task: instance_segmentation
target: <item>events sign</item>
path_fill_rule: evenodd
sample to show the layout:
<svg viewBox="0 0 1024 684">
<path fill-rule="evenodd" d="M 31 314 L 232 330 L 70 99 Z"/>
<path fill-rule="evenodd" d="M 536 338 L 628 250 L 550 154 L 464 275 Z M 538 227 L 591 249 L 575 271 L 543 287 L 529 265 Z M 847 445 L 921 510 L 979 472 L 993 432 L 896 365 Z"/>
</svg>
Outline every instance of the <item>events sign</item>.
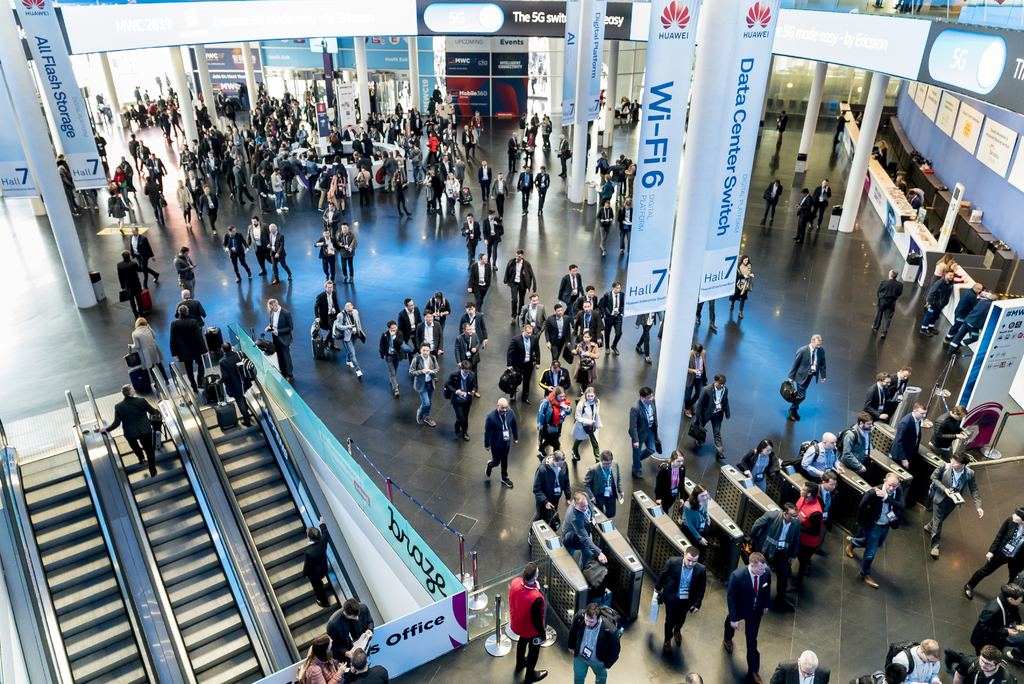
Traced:
<svg viewBox="0 0 1024 684">
<path fill-rule="evenodd" d="M 630 315 L 661 311 L 666 307 L 668 292 L 667 279 L 674 229 L 679 177 L 690 87 L 690 74 L 693 64 L 700 0 L 654 0 L 651 7 L 651 24 L 649 36 L 638 159 L 634 191 L 633 226 L 630 239 L 629 267 L 626 283 L 625 312 Z"/>
<path fill-rule="evenodd" d="M 928 86 L 928 91 L 923 108 L 923 112 L 930 120 L 934 121 L 939 107 L 941 93 L 942 93 L 941 89 L 935 86 Z"/>
<path fill-rule="evenodd" d="M 748 0 L 740 5 L 741 15 L 737 25 L 736 45 L 729 71 L 728 94 L 723 106 L 719 159 L 712 160 L 715 177 L 711 216 L 704 257 L 699 301 L 712 300 L 733 293 L 736 263 L 742 238 L 743 222 L 750 187 L 752 163 L 759 130 L 760 116 L 772 54 L 772 43 L 781 0 Z"/>
<path fill-rule="evenodd" d="M 78 189 L 107 188 L 106 173 L 100 162 L 100 157 L 95 143 L 87 106 L 78 86 L 51 0 L 32 0 L 16 3 L 16 10 L 27 41 L 53 117 L 52 133 L 60 138 L 74 183 Z"/>
<path fill-rule="evenodd" d="M 28 165 L 19 132 L 2 68 L 0 68 L 0 121 L 7 122 L 0 127 L 0 188 L 5 198 L 26 198 L 39 197 Z"/>
<path fill-rule="evenodd" d="M 975 153 L 977 142 L 980 136 L 984 115 L 978 110 L 962 102 L 959 110 L 959 114 L 954 128 L 953 139 L 971 154 Z"/>
<path fill-rule="evenodd" d="M 943 131 L 946 135 L 952 137 L 959 110 L 960 100 L 947 91 L 942 91 L 939 108 L 935 121 L 938 128 Z"/>
<path fill-rule="evenodd" d="M 494 35 L 491 52 L 503 51 L 500 36 L 521 37 L 523 45 L 510 45 L 509 51 L 527 51 L 526 36 L 563 38 L 566 26 L 576 27 L 565 0 L 536 0 L 525 6 L 521 0 L 490 0 L 484 3 L 418 0 L 419 35 Z M 650 16 L 631 2 L 610 2 L 605 17 L 608 40 L 647 40 L 647 21 Z M 642 36 L 634 37 L 635 27 L 638 22 L 642 24 Z"/>
<path fill-rule="evenodd" d="M 965 187 L 957 182 L 952 193 L 951 200 L 938 237 L 938 247 L 937 251 L 941 253 L 945 252 L 958 214 L 960 209 L 960 205 L 965 191 Z"/>
<path fill-rule="evenodd" d="M 1006 176 L 1018 135 L 1017 132 L 995 121 L 991 118 L 987 118 L 984 124 L 976 157 L 984 164 L 1002 177 Z"/>
<path fill-rule="evenodd" d="M 449 76 L 446 80 L 446 87 L 451 97 L 451 101 L 455 108 L 456 116 L 471 117 L 478 110 L 482 116 L 491 116 L 490 98 L 491 94 L 491 79 L 487 77 L 453 77 Z"/>
<path fill-rule="evenodd" d="M 575 121 L 575 95 L 577 58 L 579 47 L 579 20 L 581 9 L 582 0 L 567 0 L 565 7 L 564 54 L 562 104 L 562 126 L 574 125 Z"/>
</svg>

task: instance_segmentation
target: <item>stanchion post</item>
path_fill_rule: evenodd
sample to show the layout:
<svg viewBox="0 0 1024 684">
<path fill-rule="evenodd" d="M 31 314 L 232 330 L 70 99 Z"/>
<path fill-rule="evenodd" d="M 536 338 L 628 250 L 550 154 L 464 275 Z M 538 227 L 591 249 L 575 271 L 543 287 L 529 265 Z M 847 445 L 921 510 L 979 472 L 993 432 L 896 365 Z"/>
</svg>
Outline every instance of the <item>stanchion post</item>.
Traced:
<svg viewBox="0 0 1024 684">
<path fill-rule="evenodd" d="M 488 636 L 485 645 L 485 650 L 491 655 L 495 657 L 502 657 L 508 654 L 512 650 L 511 641 L 501 633 L 501 596 L 499 594 L 495 596 L 495 626 L 494 633 Z"/>
<path fill-rule="evenodd" d="M 545 631 L 545 636 L 544 640 L 541 644 L 542 647 L 549 647 L 554 644 L 557 638 L 557 632 L 550 624 L 546 624 Z M 548 606 L 549 583 L 545 583 L 543 586 L 544 592 L 544 605 Z"/>
<path fill-rule="evenodd" d="M 387 490 L 387 494 L 389 501 L 393 502 L 392 493 L 392 481 L 390 477 L 386 477 Z"/>
<path fill-rule="evenodd" d="M 476 551 L 471 551 L 472 581 L 472 593 L 470 593 L 467 604 L 469 609 L 473 611 L 478 611 L 482 610 L 487 606 L 488 600 L 487 595 L 481 592 L 475 592 L 478 583 L 477 571 L 478 567 Z M 496 605 L 495 611 L 500 612 L 500 605 Z M 498 597 L 496 594 L 496 602 Z"/>
<path fill-rule="evenodd" d="M 997 449 L 997 445 L 1007 421 L 1011 414 L 1010 412 L 1004 413 L 995 433 L 990 445 L 982 448 L 981 451 L 986 458 L 995 460 L 1002 458 L 1002 454 Z"/>
<path fill-rule="evenodd" d="M 464 553 L 465 544 L 464 535 L 458 533 L 459 545 L 460 568 L 459 579 L 465 586 L 467 579 L 467 577 L 465 572 Z"/>
</svg>

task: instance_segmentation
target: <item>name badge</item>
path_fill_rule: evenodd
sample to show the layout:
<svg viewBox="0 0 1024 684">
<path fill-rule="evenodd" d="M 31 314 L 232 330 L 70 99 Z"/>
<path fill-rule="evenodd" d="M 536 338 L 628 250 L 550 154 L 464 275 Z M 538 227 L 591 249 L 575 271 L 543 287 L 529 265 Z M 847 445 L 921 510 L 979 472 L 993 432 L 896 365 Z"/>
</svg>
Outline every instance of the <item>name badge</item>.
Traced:
<svg viewBox="0 0 1024 684">
<path fill-rule="evenodd" d="M 503 439 L 506 442 L 510 441 L 510 430 L 506 429 L 502 431 Z"/>
<path fill-rule="evenodd" d="M 688 599 L 689 595 L 689 593 L 688 589 L 684 589 L 686 590 L 681 591 L 679 595 L 680 600 L 681 599 Z"/>
<path fill-rule="evenodd" d="M 581 655 L 585 660 L 590 660 L 593 654 L 592 648 L 588 647 L 583 647 L 581 650 Z"/>
<path fill-rule="evenodd" d="M 887 518 L 890 523 L 896 521 L 897 517 L 895 513 L 891 511 L 888 511 L 886 515 Z"/>
<path fill-rule="evenodd" d="M 607 482 L 604 488 L 604 496 L 607 497 L 611 497 L 612 495 L 612 482 Z"/>
<path fill-rule="evenodd" d="M 824 520 L 828 520 L 828 511 L 823 511 L 823 518 Z"/>
<path fill-rule="evenodd" d="M 671 488 L 670 492 L 672 496 L 677 496 L 678 494 L 678 487 L 674 487 L 676 488 Z"/>
<path fill-rule="evenodd" d="M 560 486 L 555 485 L 554 489 L 554 493 L 556 497 L 560 495 L 562 491 Z"/>
<path fill-rule="evenodd" d="M 777 546 L 778 550 L 783 550 L 785 549 L 787 544 L 783 541 L 779 541 Z"/>
<path fill-rule="evenodd" d="M 765 476 L 763 472 L 759 473 L 754 476 L 755 481 L 760 482 L 764 480 Z"/>
</svg>

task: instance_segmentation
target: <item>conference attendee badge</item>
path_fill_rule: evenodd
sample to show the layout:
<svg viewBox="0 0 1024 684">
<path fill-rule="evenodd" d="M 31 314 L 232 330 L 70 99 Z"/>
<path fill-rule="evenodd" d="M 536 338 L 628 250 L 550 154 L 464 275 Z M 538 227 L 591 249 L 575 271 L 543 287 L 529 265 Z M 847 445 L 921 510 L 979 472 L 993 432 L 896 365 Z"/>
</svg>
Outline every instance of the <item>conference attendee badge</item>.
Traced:
<svg viewBox="0 0 1024 684">
<path fill-rule="evenodd" d="M 612 483 L 610 480 L 606 482 L 604 489 L 604 496 L 609 499 L 612 495 Z"/>
<path fill-rule="evenodd" d="M 561 494 L 562 490 L 560 486 L 556 485 L 554 488 L 554 493 L 557 497 Z"/>
<path fill-rule="evenodd" d="M 502 433 L 503 435 L 503 440 L 506 442 L 510 441 L 510 430 L 508 429 L 504 429 Z"/>
<path fill-rule="evenodd" d="M 581 650 L 581 656 L 586 660 L 590 660 L 593 654 L 593 650 L 589 647 L 583 647 Z"/>
</svg>

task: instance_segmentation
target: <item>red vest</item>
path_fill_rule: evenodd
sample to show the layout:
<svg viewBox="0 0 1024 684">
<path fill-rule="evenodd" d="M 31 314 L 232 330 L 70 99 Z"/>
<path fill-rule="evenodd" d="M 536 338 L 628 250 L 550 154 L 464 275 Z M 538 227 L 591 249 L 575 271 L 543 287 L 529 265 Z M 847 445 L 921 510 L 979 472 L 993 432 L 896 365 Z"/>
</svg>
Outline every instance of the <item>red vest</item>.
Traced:
<svg viewBox="0 0 1024 684">
<path fill-rule="evenodd" d="M 813 502 L 809 502 L 803 497 L 799 497 L 796 504 L 802 524 L 800 535 L 800 543 L 807 546 L 816 547 L 820 544 L 821 532 L 820 528 L 817 535 L 812 535 L 804 529 L 809 523 L 809 519 L 814 513 L 823 514 L 823 510 L 820 499 L 816 497 Z"/>
<path fill-rule="evenodd" d="M 513 632 L 523 638 L 530 638 L 540 636 L 531 619 L 531 609 L 534 602 L 538 597 L 543 601 L 543 596 L 536 584 L 532 586 L 525 584 L 523 579 L 519 577 L 512 580 L 508 597 L 511 627 Z"/>
</svg>

